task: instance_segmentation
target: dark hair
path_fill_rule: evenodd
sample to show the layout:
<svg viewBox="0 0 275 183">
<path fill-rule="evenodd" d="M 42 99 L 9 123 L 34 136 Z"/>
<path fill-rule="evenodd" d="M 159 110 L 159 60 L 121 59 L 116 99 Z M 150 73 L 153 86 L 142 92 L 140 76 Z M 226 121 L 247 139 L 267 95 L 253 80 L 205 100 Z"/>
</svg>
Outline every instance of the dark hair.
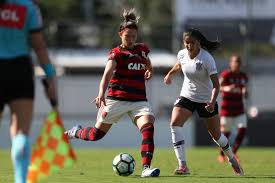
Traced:
<svg viewBox="0 0 275 183">
<path fill-rule="evenodd" d="M 209 41 L 199 30 L 192 28 L 190 29 L 189 29 L 185 32 L 184 32 L 183 36 L 186 37 L 186 36 L 190 36 L 194 38 L 200 42 L 201 47 L 205 49 L 210 52 L 214 51 L 220 46 L 220 42 L 218 41 Z"/>
<path fill-rule="evenodd" d="M 6 2 L 6 0 L 0 0 L 0 5 L 3 4 L 7 3 Z"/>
<path fill-rule="evenodd" d="M 137 14 L 135 9 L 131 9 L 128 11 L 124 10 L 123 15 L 124 20 L 121 24 L 119 28 L 119 31 L 121 31 L 125 29 L 125 28 L 136 29 L 137 31 L 138 27 L 138 25 L 137 25 L 139 17 L 140 18 Z"/>
</svg>

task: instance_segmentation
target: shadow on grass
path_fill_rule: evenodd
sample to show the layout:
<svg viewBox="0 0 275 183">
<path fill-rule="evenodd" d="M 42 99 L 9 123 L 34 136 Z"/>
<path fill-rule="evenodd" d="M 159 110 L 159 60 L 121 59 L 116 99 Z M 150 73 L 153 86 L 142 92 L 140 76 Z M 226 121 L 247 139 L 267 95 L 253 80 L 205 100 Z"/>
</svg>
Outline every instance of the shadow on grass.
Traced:
<svg viewBox="0 0 275 183">
<path fill-rule="evenodd" d="M 154 178 L 160 178 L 158 179 L 165 178 L 202 178 L 219 179 L 275 179 L 275 176 L 273 175 L 259 176 L 261 175 L 257 176 L 208 176 L 192 175 L 161 175 L 158 177 L 151 177 Z M 128 178 L 142 178 L 138 175 L 131 175 L 133 176 L 129 176 Z"/>
<path fill-rule="evenodd" d="M 192 177 L 205 178 L 211 178 L 216 179 L 214 178 L 220 179 L 227 178 L 231 179 L 229 178 L 236 179 L 234 178 L 249 179 L 275 179 L 275 176 L 249 176 L 243 175 L 245 176 L 194 176 Z"/>
</svg>

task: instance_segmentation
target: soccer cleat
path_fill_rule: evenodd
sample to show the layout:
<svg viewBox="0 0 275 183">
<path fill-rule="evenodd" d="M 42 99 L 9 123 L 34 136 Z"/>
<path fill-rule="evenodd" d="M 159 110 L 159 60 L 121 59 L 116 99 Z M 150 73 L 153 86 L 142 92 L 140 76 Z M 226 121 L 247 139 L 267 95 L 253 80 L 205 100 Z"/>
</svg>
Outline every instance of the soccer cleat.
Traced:
<svg viewBox="0 0 275 183">
<path fill-rule="evenodd" d="M 190 174 L 190 172 L 187 166 L 180 166 L 176 168 L 174 172 L 175 175 L 186 175 Z"/>
<path fill-rule="evenodd" d="M 244 172 L 242 168 L 238 162 L 235 158 L 236 157 L 232 158 L 233 159 L 229 160 L 229 162 L 231 165 L 235 174 L 236 175 L 243 176 L 244 174 Z"/>
<path fill-rule="evenodd" d="M 80 129 L 82 129 L 82 126 L 81 125 L 77 125 L 75 126 L 69 130 L 65 131 L 64 134 L 70 139 L 76 138 L 76 132 Z"/>
<path fill-rule="evenodd" d="M 219 155 L 217 159 L 219 161 L 217 162 L 224 163 L 226 160 L 225 156 Z"/>
<path fill-rule="evenodd" d="M 142 172 L 141 175 L 142 178 L 149 177 L 158 177 L 160 173 L 160 169 L 158 168 L 154 168 L 150 169 L 150 167 L 145 167 Z"/>
</svg>

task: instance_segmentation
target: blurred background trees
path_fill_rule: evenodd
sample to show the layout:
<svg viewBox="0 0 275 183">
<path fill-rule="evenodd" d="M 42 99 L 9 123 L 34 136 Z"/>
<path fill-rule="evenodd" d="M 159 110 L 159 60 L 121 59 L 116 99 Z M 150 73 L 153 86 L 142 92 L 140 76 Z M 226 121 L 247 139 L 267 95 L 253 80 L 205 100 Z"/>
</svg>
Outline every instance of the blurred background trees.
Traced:
<svg viewBox="0 0 275 183">
<path fill-rule="evenodd" d="M 155 0 L 151 1 L 145 0 L 141 0 L 137 1 L 133 0 L 118 0 L 114 1 L 104 0 L 82 0 L 78 1 L 74 0 L 46 0 L 48 1 L 38 0 L 43 16 L 45 27 L 46 27 L 45 32 L 47 34 L 49 45 L 55 47 L 85 47 L 106 48 L 110 48 L 119 44 L 119 38 L 117 34 L 120 24 L 123 19 L 121 16 L 123 9 L 128 9 L 135 8 L 141 16 L 140 22 L 139 39 L 147 43 L 151 47 L 160 49 L 171 50 L 172 18 L 171 1 L 163 0 Z"/>
<path fill-rule="evenodd" d="M 175 18 L 174 14 L 175 4 L 175 0 L 150 0 L 87 0 L 37 0 L 42 12 L 45 26 L 45 33 L 47 36 L 49 47 L 66 48 L 98 48 L 109 49 L 119 44 L 120 40 L 117 34 L 120 23 L 123 19 L 121 16 L 123 9 L 128 9 L 135 8 L 141 16 L 139 34 L 139 40 L 148 44 L 151 48 L 176 53 L 181 46 L 181 34 L 175 35 Z M 234 32 L 222 33 L 222 48 L 216 54 L 222 57 L 227 57 L 233 53 L 242 53 L 244 38 L 237 39 L 230 41 L 223 41 L 223 39 L 229 36 Z M 274 45 L 269 42 L 252 41 L 250 44 L 251 55 L 272 57 L 275 56 Z M 217 26 L 228 26 L 233 23 L 228 22 L 216 22 Z M 261 24 L 254 22 L 254 28 L 265 29 Z M 215 34 L 220 28 L 216 27 L 214 32 L 212 27 L 210 33 Z M 262 36 L 255 30 L 252 31 L 255 36 Z M 203 26 L 208 24 L 212 26 L 205 21 Z M 193 22 L 186 26 L 192 26 Z M 212 35 L 210 38 L 217 38 Z M 202 22 L 197 22 L 199 26 Z M 206 27 L 201 27 L 203 31 Z M 218 37 L 221 36 L 217 33 Z"/>
</svg>

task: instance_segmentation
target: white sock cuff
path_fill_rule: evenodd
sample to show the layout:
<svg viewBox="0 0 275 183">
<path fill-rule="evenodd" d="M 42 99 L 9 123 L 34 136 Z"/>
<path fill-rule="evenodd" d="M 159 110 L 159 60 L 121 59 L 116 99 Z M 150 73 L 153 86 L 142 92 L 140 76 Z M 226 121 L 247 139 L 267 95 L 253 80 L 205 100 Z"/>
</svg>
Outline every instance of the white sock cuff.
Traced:
<svg viewBox="0 0 275 183">
<path fill-rule="evenodd" d="M 176 126 L 170 126 L 171 132 L 180 133 L 182 132 L 182 128 L 184 127 Z"/>
<path fill-rule="evenodd" d="M 170 126 L 172 137 L 172 142 L 175 143 L 179 142 L 180 141 L 184 141 L 183 132 L 183 131 L 182 127 L 178 126 Z"/>
<path fill-rule="evenodd" d="M 217 140 L 213 139 L 220 147 L 224 147 L 228 144 L 228 140 L 223 134 L 222 132 L 220 138 L 216 141 Z"/>
</svg>

